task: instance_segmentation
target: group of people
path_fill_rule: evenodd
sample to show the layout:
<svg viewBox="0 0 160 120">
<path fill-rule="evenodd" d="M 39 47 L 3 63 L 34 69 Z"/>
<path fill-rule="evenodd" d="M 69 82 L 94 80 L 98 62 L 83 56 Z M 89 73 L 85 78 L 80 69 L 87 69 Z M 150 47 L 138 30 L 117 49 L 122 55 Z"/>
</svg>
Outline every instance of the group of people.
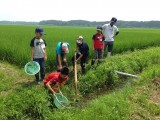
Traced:
<svg viewBox="0 0 160 120">
<path fill-rule="evenodd" d="M 62 93 L 59 88 L 62 87 L 68 79 L 69 70 L 67 67 L 67 60 L 66 56 L 69 52 L 70 47 L 69 43 L 65 42 L 60 42 L 57 44 L 56 51 L 56 58 L 57 72 L 54 72 L 50 74 L 45 78 L 45 67 L 44 63 L 47 59 L 46 46 L 46 41 L 41 37 L 45 34 L 43 28 L 37 27 L 35 30 L 35 37 L 31 40 L 30 44 L 31 50 L 31 61 L 35 61 L 39 63 L 40 67 L 40 74 L 38 73 L 35 75 L 37 84 L 40 84 L 40 80 L 44 82 L 44 85 L 55 97 L 56 91 Z M 94 64 L 97 59 L 99 64 L 100 63 L 103 57 L 103 52 L 108 48 L 107 58 L 109 58 L 111 54 L 113 47 L 114 39 L 119 33 L 119 31 L 115 24 L 118 20 L 114 17 L 113 17 L 108 24 L 104 24 L 103 26 L 97 26 L 97 33 L 93 35 L 92 39 L 93 43 L 94 56 L 91 62 L 91 65 L 95 65 Z M 74 67 L 75 62 L 81 61 L 80 62 L 81 68 L 83 75 L 85 72 L 85 64 L 88 58 L 89 54 L 89 48 L 88 44 L 84 41 L 83 36 L 79 36 L 76 41 L 76 48 L 75 53 L 76 53 L 72 58 L 71 60 L 73 64 L 73 69 Z"/>
</svg>

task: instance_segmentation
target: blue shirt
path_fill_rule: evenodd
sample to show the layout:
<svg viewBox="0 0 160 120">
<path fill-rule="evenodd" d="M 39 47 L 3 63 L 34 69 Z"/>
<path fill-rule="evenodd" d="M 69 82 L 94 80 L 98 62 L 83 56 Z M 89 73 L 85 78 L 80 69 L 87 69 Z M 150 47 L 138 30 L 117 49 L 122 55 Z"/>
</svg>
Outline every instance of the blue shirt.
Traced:
<svg viewBox="0 0 160 120">
<path fill-rule="evenodd" d="M 64 54 L 64 51 L 62 49 L 62 43 L 64 42 L 59 42 L 57 45 L 56 50 L 56 54 Z M 68 54 L 69 52 L 69 43 L 65 42 L 67 44 L 68 48 Z"/>
</svg>

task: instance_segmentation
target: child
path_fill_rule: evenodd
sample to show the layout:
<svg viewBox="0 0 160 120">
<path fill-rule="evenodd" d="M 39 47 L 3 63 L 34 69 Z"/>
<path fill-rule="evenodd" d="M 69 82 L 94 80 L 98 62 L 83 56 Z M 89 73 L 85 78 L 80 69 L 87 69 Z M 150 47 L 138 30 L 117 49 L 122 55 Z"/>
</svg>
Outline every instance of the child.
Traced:
<svg viewBox="0 0 160 120">
<path fill-rule="evenodd" d="M 78 52 L 76 54 L 76 61 L 77 63 L 80 59 L 81 70 L 82 68 L 82 74 L 86 73 L 85 72 L 85 64 L 87 61 L 87 59 L 89 55 L 89 48 L 87 43 L 85 43 L 82 36 L 79 36 L 76 42 L 76 51 L 74 52 Z M 74 55 L 72 58 L 72 63 L 74 66 Z"/>
<path fill-rule="evenodd" d="M 69 43 L 65 42 L 59 42 L 56 48 L 56 57 L 57 71 L 59 72 L 62 68 L 63 67 L 67 66 L 67 63 L 66 54 L 69 53 Z"/>
<path fill-rule="evenodd" d="M 98 63 L 100 63 L 102 58 L 103 45 L 104 37 L 102 33 L 102 28 L 103 27 L 99 26 L 97 28 L 97 32 L 94 36 L 93 34 L 93 38 L 92 36 L 93 43 L 94 57 L 91 62 L 91 65 L 95 65 L 94 64 L 96 60 L 97 59 L 98 59 Z"/>
<path fill-rule="evenodd" d="M 41 81 L 43 81 L 45 76 L 45 68 L 44 61 L 48 60 L 47 59 L 46 48 L 46 43 L 44 39 L 41 37 L 44 35 L 44 31 L 43 28 L 37 27 L 35 30 L 35 37 L 31 40 L 30 44 L 31 50 L 31 61 L 35 61 L 39 63 L 40 67 L 40 77 L 38 72 L 36 75 L 35 74 L 37 84 L 40 84 L 40 78 L 41 76 Z"/>
<path fill-rule="evenodd" d="M 67 67 L 63 67 L 65 68 L 62 68 L 60 72 L 54 72 L 48 75 L 44 81 L 44 85 L 50 92 L 51 93 L 52 93 L 54 97 L 56 96 L 56 92 L 58 92 L 62 94 L 61 90 L 59 89 L 64 86 L 65 83 L 68 79 L 69 69 Z"/>
</svg>

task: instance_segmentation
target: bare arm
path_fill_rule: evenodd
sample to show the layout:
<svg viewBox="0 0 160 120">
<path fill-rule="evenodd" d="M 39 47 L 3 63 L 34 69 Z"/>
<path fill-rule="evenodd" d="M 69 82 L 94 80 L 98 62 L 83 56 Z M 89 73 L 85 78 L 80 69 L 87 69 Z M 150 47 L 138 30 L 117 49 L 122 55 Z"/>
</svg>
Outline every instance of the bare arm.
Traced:
<svg viewBox="0 0 160 120">
<path fill-rule="evenodd" d="M 92 39 L 92 45 L 94 51 L 94 39 Z"/>
<path fill-rule="evenodd" d="M 46 62 L 47 58 L 46 47 L 45 49 L 44 47 L 44 59 Z"/>
<path fill-rule="evenodd" d="M 104 50 L 104 41 L 102 41 L 103 44 L 102 49 L 102 53 Z"/>
<path fill-rule="evenodd" d="M 60 89 L 60 85 L 61 84 L 57 83 L 59 93 L 63 95 Z"/>
<path fill-rule="evenodd" d="M 84 55 L 80 53 L 80 55 L 76 61 L 79 61 L 83 56 Z"/>
<path fill-rule="evenodd" d="M 58 58 L 59 68 L 62 68 L 61 57 L 58 53 Z"/>
<path fill-rule="evenodd" d="M 30 60 L 33 61 L 34 48 L 35 47 L 31 47 L 31 56 Z"/>
<path fill-rule="evenodd" d="M 54 96 L 56 96 L 56 92 L 52 89 L 50 80 L 46 85 L 47 88 L 52 92 Z"/>
</svg>

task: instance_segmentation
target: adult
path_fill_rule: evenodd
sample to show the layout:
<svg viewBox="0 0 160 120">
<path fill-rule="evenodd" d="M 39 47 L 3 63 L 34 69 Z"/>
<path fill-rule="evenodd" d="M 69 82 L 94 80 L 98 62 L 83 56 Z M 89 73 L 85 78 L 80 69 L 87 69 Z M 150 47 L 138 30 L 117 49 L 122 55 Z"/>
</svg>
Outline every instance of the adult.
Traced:
<svg viewBox="0 0 160 120">
<path fill-rule="evenodd" d="M 119 30 L 118 30 L 117 26 L 115 26 L 116 21 L 117 23 L 117 18 L 113 17 L 112 18 L 110 21 L 110 23 L 106 24 L 103 25 L 102 28 L 104 31 L 104 38 L 105 36 L 104 45 L 104 51 L 106 51 L 107 46 L 108 48 L 107 58 L 109 58 L 111 54 L 113 48 L 114 38 L 119 34 Z"/>
</svg>

